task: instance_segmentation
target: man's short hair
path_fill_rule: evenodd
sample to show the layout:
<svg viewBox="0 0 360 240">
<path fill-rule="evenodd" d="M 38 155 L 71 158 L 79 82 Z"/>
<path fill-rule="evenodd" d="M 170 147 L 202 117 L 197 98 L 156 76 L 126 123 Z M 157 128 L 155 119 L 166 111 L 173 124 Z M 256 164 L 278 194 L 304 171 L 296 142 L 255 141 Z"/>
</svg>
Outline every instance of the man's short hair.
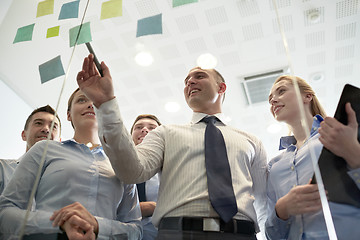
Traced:
<svg viewBox="0 0 360 240">
<path fill-rule="evenodd" d="M 44 112 L 49 113 L 53 115 L 57 118 L 59 122 L 60 132 L 61 134 L 61 122 L 59 116 L 56 114 L 55 116 L 55 111 L 51 106 L 47 105 L 46 106 L 40 107 L 34 110 L 28 117 L 25 123 L 24 130 L 27 130 L 29 124 L 33 115 L 39 112 Z"/>
<path fill-rule="evenodd" d="M 159 120 L 155 115 L 147 114 L 142 114 L 138 116 L 137 117 L 134 122 L 131 128 L 131 129 L 130 133 L 132 134 L 134 126 L 135 126 L 136 122 L 140 120 L 141 119 L 142 119 L 146 118 L 151 119 L 157 122 L 157 123 L 160 127 L 161 124 Z"/>
</svg>

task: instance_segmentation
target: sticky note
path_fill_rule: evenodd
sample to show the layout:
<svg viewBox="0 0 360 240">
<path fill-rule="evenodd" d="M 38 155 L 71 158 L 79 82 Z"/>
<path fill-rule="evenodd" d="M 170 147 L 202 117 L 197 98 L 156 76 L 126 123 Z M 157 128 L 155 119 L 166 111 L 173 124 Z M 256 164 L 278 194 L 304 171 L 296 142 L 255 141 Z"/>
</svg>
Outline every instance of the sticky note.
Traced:
<svg viewBox="0 0 360 240">
<path fill-rule="evenodd" d="M 162 32 L 162 14 L 161 14 L 150 17 L 138 20 L 137 27 L 137 32 L 136 37 L 138 37 L 146 35 L 157 34 L 161 34 Z"/>
<path fill-rule="evenodd" d="M 60 26 L 56 26 L 56 27 L 49 28 L 47 29 L 47 33 L 46 38 L 49 38 L 54 37 L 59 35 L 59 32 Z"/>
<path fill-rule="evenodd" d="M 101 16 L 100 18 L 101 20 L 115 17 L 122 16 L 122 0 L 109 0 L 111 1 L 104 2 L 102 3 L 101 12 Z"/>
<path fill-rule="evenodd" d="M 37 13 L 36 17 L 40 17 L 46 15 L 53 14 L 54 10 L 54 0 L 44 0 L 46 1 L 39 2 L 38 5 L 37 9 Z"/>
<path fill-rule="evenodd" d="M 183 5 L 191 3 L 198 2 L 198 0 L 173 0 L 173 7 L 177 7 Z"/>
<path fill-rule="evenodd" d="M 71 28 L 69 31 L 70 43 L 70 47 L 72 47 L 75 45 L 76 39 L 77 39 L 77 45 L 88 42 L 91 42 L 92 40 L 90 28 L 90 22 L 89 22 L 82 24 L 81 30 L 80 30 L 80 26 L 81 25 Z M 79 29 L 80 31 L 80 33 L 79 34 Z M 78 40 L 77 38 L 78 37 Z"/>
<path fill-rule="evenodd" d="M 14 43 L 25 41 L 31 41 L 32 39 L 33 30 L 35 25 L 35 23 L 30 25 L 29 25 L 19 28 L 18 29 L 15 38 L 13 42 Z"/>
<path fill-rule="evenodd" d="M 79 6 L 79 1 L 74 1 L 72 2 L 66 3 L 62 5 L 61 9 L 58 20 L 65 19 L 74 18 L 78 18 Z"/>
<path fill-rule="evenodd" d="M 41 82 L 42 84 L 48 81 L 63 75 L 65 74 L 61 60 L 60 55 L 40 65 L 39 66 L 39 71 L 41 79 Z"/>
</svg>

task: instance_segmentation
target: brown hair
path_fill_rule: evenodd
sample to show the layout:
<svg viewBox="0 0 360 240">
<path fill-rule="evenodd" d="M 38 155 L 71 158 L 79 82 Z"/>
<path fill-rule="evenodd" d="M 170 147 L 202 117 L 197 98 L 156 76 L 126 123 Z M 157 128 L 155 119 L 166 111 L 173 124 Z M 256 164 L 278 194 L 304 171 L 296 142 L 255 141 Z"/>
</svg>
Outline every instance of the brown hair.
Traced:
<svg viewBox="0 0 360 240">
<path fill-rule="evenodd" d="M 59 131 L 61 134 L 61 122 L 59 116 L 56 114 L 55 116 L 55 111 L 51 106 L 47 105 L 46 106 L 40 107 L 32 111 L 32 112 L 28 117 L 26 121 L 24 126 L 24 130 L 27 130 L 29 124 L 33 115 L 39 112 L 44 112 L 49 113 L 53 115 L 58 119 L 59 123 L 59 127 L 60 131 Z"/>
<path fill-rule="evenodd" d="M 281 81 L 287 81 L 292 84 L 293 84 L 292 78 L 293 79 L 295 79 L 298 84 L 299 88 L 301 93 L 309 94 L 313 95 L 312 96 L 311 107 L 310 105 L 312 115 L 314 116 L 318 114 L 322 116 L 322 117 L 326 117 L 326 114 L 317 97 L 316 96 L 314 91 L 308 83 L 303 79 L 296 76 L 284 75 L 277 78 L 274 83 L 275 84 Z"/>
<path fill-rule="evenodd" d="M 137 122 L 141 119 L 142 119 L 146 118 L 151 119 L 157 122 L 157 123 L 160 127 L 161 124 L 159 120 L 156 116 L 149 114 L 142 114 L 138 116 L 137 117 L 134 122 L 131 128 L 131 129 L 130 133 L 132 134 L 134 126 L 135 126 L 136 122 Z"/>
<path fill-rule="evenodd" d="M 81 88 L 77 88 L 71 95 L 68 100 L 68 106 L 67 111 L 69 112 L 71 109 L 71 105 L 76 93 L 81 90 L 79 89 Z"/>
</svg>

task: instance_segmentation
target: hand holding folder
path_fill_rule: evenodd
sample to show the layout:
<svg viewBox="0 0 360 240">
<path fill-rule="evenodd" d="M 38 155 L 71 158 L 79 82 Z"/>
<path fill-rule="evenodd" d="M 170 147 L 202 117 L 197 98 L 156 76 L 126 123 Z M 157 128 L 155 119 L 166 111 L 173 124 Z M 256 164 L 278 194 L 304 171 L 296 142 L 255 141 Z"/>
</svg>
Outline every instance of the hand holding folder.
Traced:
<svg viewBox="0 0 360 240">
<path fill-rule="evenodd" d="M 348 174 L 349 166 L 345 160 L 341 157 L 336 155 L 324 147 L 320 155 L 318 162 L 325 188 L 328 192 L 328 197 L 329 201 L 345 204 L 348 204 L 360 208 L 360 190 Z M 360 119 L 360 89 L 351 85 L 347 84 L 344 88 L 339 101 L 334 118 L 345 125 L 352 124 L 348 122 L 348 115 L 345 109 L 345 104 L 349 102 L 354 110 L 356 115 L 357 123 Z M 360 141 L 359 128 L 357 134 L 357 140 Z M 338 148 L 336 152 L 340 155 L 344 156 L 344 155 L 337 152 L 342 150 Z M 313 184 L 315 181 L 315 176 L 312 178 L 314 179 Z"/>
</svg>

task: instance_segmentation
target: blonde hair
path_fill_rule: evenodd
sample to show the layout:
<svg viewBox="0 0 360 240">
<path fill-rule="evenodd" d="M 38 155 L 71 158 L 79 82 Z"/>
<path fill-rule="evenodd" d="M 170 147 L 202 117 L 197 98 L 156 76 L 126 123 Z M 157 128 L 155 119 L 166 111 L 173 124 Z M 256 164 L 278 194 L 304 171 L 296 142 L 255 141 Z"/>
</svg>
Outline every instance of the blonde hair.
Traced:
<svg viewBox="0 0 360 240">
<path fill-rule="evenodd" d="M 290 84 L 294 84 L 293 83 L 292 79 L 295 79 L 299 87 L 301 93 L 310 94 L 312 95 L 312 99 L 310 109 L 313 116 L 314 116 L 318 114 L 322 116 L 322 117 L 326 117 L 326 113 L 324 110 L 315 94 L 315 93 L 311 86 L 303 79 L 299 77 L 295 76 L 286 75 L 282 75 L 275 80 L 274 84 L 275 84 L 281 81 L 286 81 L 290 83 Z"/>
</svg>

